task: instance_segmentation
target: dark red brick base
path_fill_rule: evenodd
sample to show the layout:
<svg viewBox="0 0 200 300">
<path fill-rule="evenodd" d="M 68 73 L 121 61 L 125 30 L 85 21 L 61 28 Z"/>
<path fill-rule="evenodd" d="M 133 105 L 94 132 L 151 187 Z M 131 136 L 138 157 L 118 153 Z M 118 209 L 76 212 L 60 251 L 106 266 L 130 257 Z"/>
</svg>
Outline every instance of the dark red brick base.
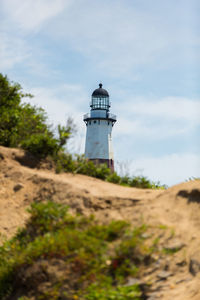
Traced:
<svg viewBox="0 0 200 300">
<path fill-rule="evenodd" d="M 111 159 L 90 159 L 88 160 L 95 162 L 93 163 L 97 165 L 98 164 L 107 164 L 108 168 L 110 168 L 113 173 L 114 171 L 114 161 Z"/>
</svg>

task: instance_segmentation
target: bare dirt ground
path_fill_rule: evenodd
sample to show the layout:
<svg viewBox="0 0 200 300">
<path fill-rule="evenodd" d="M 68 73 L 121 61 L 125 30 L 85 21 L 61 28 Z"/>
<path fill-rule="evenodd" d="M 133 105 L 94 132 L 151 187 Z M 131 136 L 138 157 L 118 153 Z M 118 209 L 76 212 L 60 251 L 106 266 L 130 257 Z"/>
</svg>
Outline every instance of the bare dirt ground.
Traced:
<svg viewBox="0 0 200 300">
<path fill-rule="evenodd" d="M 32 201 L 50 199 L 57 202 L 68 204 L 72 212 L 78 212 L 86 215 L 93 214 L 102 222 L 106 222 L 112 219 L 125 219 L 136 225 L 143 223 L 148 224 L 153 232 L 159 236 L 160 244 L 171 249 L 176 246 L 182 249 L 173 255 L 157 257 L 154 268 L 144 270 L 142 279 L 152 283 L 153 288 L 149 299 L 174 300 L 200 300 L 200 180 L 192 181 L 174 186 L 166 190 L 145 190 L 120 186 L 82 175 L 64 174 L 55 174 L 53 170 L 48 170 L 48 166 L 43 166 L 43 169 L 34 168 L 35 164 L 34 158 L 27 156 L 22 150 L 10 149 L 0 147 L 0 244 L 6 238 L 13 236 L 18 227 L 23 226 L 29 216 L 26 210 Z"/>
</svg>

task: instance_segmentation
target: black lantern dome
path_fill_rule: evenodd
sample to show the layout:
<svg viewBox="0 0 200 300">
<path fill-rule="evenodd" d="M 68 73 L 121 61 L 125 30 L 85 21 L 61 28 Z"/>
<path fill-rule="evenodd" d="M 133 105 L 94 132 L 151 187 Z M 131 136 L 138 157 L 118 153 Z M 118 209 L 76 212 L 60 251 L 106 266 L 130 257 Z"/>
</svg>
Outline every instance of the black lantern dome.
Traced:
<svg viewBox="0 0 200 300">
<path fill-rule="evenodd" d="M 92 110 L 106 110 L 108 111 L 110 107 L 109 95 L 107 91 L 101 87 L 103 86 L 100 82 L 99 87 L 99 88 L 94 90 L 94 92 L 92 94 L 92 99 L 91 104 L 90 106 Z"/>
<path fill-rule="evenodd" d="M 92 92 L 92 97 L 109 97 L 109 95 L 107 91 L 108 90 L 103 89 L 102 86 L 103 86 L 100 82 L 99 87 L 99 88 L 94 90 L 93 94 Z"/>
</svg>

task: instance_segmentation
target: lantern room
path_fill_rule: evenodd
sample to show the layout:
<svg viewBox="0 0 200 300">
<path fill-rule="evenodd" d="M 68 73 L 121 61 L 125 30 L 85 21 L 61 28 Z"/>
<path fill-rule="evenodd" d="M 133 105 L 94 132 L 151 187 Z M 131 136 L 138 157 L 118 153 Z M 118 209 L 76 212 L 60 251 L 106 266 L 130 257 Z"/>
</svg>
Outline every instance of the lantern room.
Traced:
<svg viewBox="0 0 200 300">
<path fill-rule="evenodd" d="M 109 111 L 110 105 L 109 96 L 108 92 L 104 89 L 103 90 L 102 85 L 100 82 L 99 87 L 99 88 L 93 91 L 92 96 L 91 105 L 90 103 L 91 110 L 105 110 Z"/>
</svg>

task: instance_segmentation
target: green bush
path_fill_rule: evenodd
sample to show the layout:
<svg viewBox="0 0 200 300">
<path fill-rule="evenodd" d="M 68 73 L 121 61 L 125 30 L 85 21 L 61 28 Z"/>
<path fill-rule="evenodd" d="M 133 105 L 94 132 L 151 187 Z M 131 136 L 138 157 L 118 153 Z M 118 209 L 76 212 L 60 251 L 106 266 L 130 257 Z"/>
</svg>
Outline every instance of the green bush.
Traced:
<svg viewBox="0 0 200 300">
<path fill-rule="evenodd" d="M 0 248 L 0 299 L 14 299 L 13 295 L 17 294 L 20 299 L 28 299 L 32 297 L 36 299 L 53 299 L 57 300 L 61 299 L 104 300 L 112 299 L 119 300 L 130 299 L 137 300 L 146 299 L 144 293 L 141 292 L 137 284 L 127 285 L 127 281 L 131 277 L 135 278 L 140 277 L 140 273 L 146 266 L 154 261 L 152 254 L 160 252 L 163 256 L 163 252 L 167 255 L 175 253 L 178 249 L 169 252 L 162 249 L 160 251 L 159 238 L 155 236 L 152 242 L 152 236 L 145 235 L 149 227 L 144 224 L 138 227 L 132 228 L 129 222 L 121 221 L 113 221 L 107 224 L 100 224 L 93 216 L 87 217 L 69 214 L 68 207 L 48 201 L 41 203 L 33 203 L 29 211 L 31 215 L 25 227 L 18 232 L 15 237 L 10 240 L 5 242 Z M 26 281 L 27 273 L 30 267 L 38 266 L 38 264 L 42 267 L 37 270 L 37 274 L 31 274 L 31 281 L 35 282 L 41 273 L 46 276 L 39 277 L 38 285 L 43 285 L 48 277 L 47 285 L 48 289 L 44 291 L 37 289 L 37 284 L 30 286 Z M 45 269 L 45 263 L 51 267 L 62 266 L 60 270 L 65 270 L 59 278 L 60 271 L 54 276 L 48 274 L 48 269 Z"/>
<path fill-rule="evenodd" d="M 7 146 L 11 146 L 14 137 L 17 133 L 17 125 L 20 117 L 19 108 L 21 98 L 23 95 L 21 92 L 21 88 L 19 84 L 14 84 L 10 83 L 7 77 L 0 74 L 0 145 Z"/>
<path fill-rule="evenodd" d="M 51 259 L 55 258 L 64 261 L 75 279 L 74 288 L 72 285 L 70 290 L 74 290 L 74 294 L 81 295 L 83 299 L 92 299 L 91 297 L 97 297 L 93 299 L 103 299 L 108 292 L 109 297 L 105 299 L 139 299 L 140 292 L 137 286 L 127 287 L 121 287 L 121 283 L 126 282 L 126 277 L 136 272 L 135 261 L 137 257 L 143 255 L 140 245 L 144 242 L 141 238 L 141 229 L 132 231 L 129 223 L 122 221 L 113 221 L 106 225 L 100 225 L 93 217 L 73 216 L 68 213 L 68 207 L 50 202 L 44 203 L 36 203 L 32 204 L 30 210 L 31 216 L 25 228 L 19 231 L 15 237 L 0 247 L 0 299 L 8 295 L 12 296 L 17 291 L 21 293 L 19 297 L 29 297 L 29 291 L 32 296 L 35 292 L 37 300 L 45 296 L 41 292 L 30 290 L 28 285 L 24 287 L 24 283 L 19 281 L 17 287 L 14 283 L 17 279 L 19 274 L 38 261 L 47 260 L 51 263 Z M 62 295 L 62 281 L 57 281 L 57 300 Z M 123 248 L 123 262 L 116 265 L 116 261 L 122 253 Z M 70 282 L 69 275 L 66 271 L 63 276 L 62 280 Z M 139 244 L 134 245 L 135 249 L 132 254 L 129 248 L 133 246 L 133 238 L 135 243 Z M 48 293 L 52 294 L 54 290 L 54 285 L 52 285 Z M 73 273 L 74 267 L 77 272 Z M 129 250 L 125 250 L 126 245 Z"/>
<path fill-rule="evenodd" d="M 127 286 L 110 287 L 104 288 L 100 288 L 94 284 L 95 285 L 91 285 L 88 290 L 88 294 L 85 295 L 85 299 L 88 300 L 140 300 L 141 298 L 141 292 L 137 285 Z"/>
<path fill-rule="evenodd" d="M 130 183 L 131 179 L 127 174 L 126 176 L 122 176 L 120 182 L 120 184 L 126 186 L 130 186 Z"/>
<path fill-rule="evenodd" d="M 48 156 L 53 156 L 58 150 L 59 149 L 58 144 L 56 139 L 52 137 L 47 133 L 43 133 L 45 134 L 34 134 L 32 135 L 27 139 L 21 142 L 21 147 L 36 156 L 39 157 L 43 158 Z"/>
<path fill-rule="evenodd" d="M 65 172 L 70 172 L 74 173 L 76 169 L 76 165 L 72 155 L 68 153 L 65 153 L 60 151 L 55 155 L 53 157 L 54 160 L 56 165 L 56 173 Z"/>
<path fill-rule="evenodd" d="M 166 187 L 165 185 L 161 185 L 159 182 L 157 183 L 152 182 L 144 176 L 132 176 L 134 177 L 126 176 L 120 177 L 116 172 L 112 172 L 107 166 L 106 164 L 95 165 L 92 161 L 88 161 L 83 155 L 77 155 L 73 158 L 72 154 L 66 153 L 61 151 L 54 156 L 54 160 L 56 164 L 56 173 L 65 172 L 71 172 L 85 175 L 90 176 L 111 182 L 117 184 L 125 186 L 141 188 L 158 189 L 165 189 Z"/>
<path fill-rule="evenodd" d="M 75 128 L 74 124 L 71 118 L 68 118 L 66 126 L 58 125 L 57 129 L 58 133 L 56 137 L 51 125 L 48 124 L 46 112 L 41 108 L 28 104 L 22 102 L 22 98 L 27 97 L 32 97 L 32 95 L 23 93 L 20 85 L 9 81 L 7 77 L 0 74 L 0 145 L 8 147 L 21 147 L 26 150 L 39 157 L 43 158 L 49 155 L 52 156 L 59 151 L 62 150 Z"/>
<path fill-rule="evenodd" d="M 92 161 L 88 161 L 83 155 L 76 155 L 74 159 L 71 154 L 68 153 L 60 152 L 58 154 L 54 156 L 54 160 L 56 164 L 56 172 L 59 173 L 63 171 L 64 172 L 72 172 L 77 174 L 81 174 L 85 175 L 90 176 L 104 180 L 106 180 L 109 175 L 111 174 L 111 170 L 108 168 L 106 164 L 95 165 Z"/>
<path fill-rule="evenodd" d="M 146 188 L 150 188 L 152 187 L 151 183 L 146 177 L 142 176 L 135 176 L 137 177 L 133 177 L 130 181 L 130 185 L 131 187 Z"/>
<path fill-rule="evenodd" d="M 121 177 L 119 175 L 118 176 L 116 172 L 113 172 L 113 173 L 108 176 L 107 176 L 106 180 L 109 182 L 116 183 L 117 184 L 121 183 Z"/>
</svg>

